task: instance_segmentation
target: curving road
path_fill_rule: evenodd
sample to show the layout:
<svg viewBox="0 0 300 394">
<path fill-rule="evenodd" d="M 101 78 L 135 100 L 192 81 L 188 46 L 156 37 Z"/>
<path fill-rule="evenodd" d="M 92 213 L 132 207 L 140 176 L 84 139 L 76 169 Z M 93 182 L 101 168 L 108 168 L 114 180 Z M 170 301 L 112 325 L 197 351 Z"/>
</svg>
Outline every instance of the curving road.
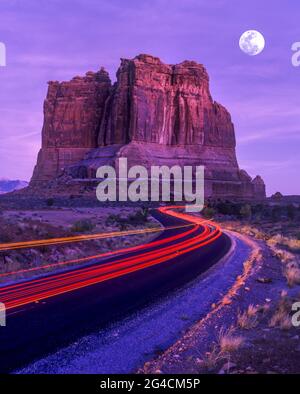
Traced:
<svg viewBox="0 0 300 394">
<path fill-rule="evenodd" d="M 100 255 L 96 262 L 86 267 L 78 268 L 0 288 L 0 302 L 5 304 L 7 311 L 7 327 L 0 327 L 0 372 L 8 372 L 73 341 L 77 338 L 102 326 L 139 307 L 170 290 L 178 287 L 206 270 L 226 253 L 230 245 L 230 241 L 216 224 L 180 211 L 175 205 L 174 207 L 162 207 L 152 213 L 165 227 L 163 233 L 153 242 Z"/>
</svg>

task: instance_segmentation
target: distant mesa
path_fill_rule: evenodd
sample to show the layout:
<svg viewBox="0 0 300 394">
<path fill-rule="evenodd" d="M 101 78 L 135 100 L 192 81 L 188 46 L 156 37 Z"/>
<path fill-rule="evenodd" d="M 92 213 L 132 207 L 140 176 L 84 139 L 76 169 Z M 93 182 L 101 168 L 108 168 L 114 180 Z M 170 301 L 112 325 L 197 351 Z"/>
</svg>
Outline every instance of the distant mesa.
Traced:
<svg viewBox="0 0 300 394">
<path fill-rule="evenodd" d="M 28 186 L 28 182 L 20 180 L 14 180 L 4 179 L 0 179 L 0 194 L 3 194 L 8 193 L 13 191 L 22 189 L 27 187 Z"/>
<path fill-rule="evenodd" d="M 283 196 L 280 192 L 278 192 L 274 193 L 271 197 L 271 199 L 276 200 L 280 200 L 284 197 Z"/>
<path fill-rule="evenodd" d="M 234 128 L 229 112 L 221 105 L 212 99 L 209 89 L 209 77 L 204 66 L 193 61 L 187 61 L 174 65 L 164 64 L 158 57 L 142 54 L 132 59 L 121 59 L 121 64 L 117 72 L 117 82 L 112 84 L 107 72 L 102 68 L 97 72 L 88 72 L 82 77 L 77 76 L 67 82 L 50 82 L 44 106 L 44 123 L 42 131 L 42 145 L 30 184 L 31 188 L 36 190 L 63 175 L 69 177 L 74 184 L 79 181 L 87 183 L 95 178 L 97 168 L 102 165 L 116 165 L 119 157 L 127 157 L 129 166 L 139 164 L 148 167 L 152 165 L 205 165 L 205 189 L 206 197 L 261 199 L 265 198 L 265 184 L 259 176 L 253 179 L 243 170 L 239 170 L 235 150 L 236 145 Z"/>
</svg>

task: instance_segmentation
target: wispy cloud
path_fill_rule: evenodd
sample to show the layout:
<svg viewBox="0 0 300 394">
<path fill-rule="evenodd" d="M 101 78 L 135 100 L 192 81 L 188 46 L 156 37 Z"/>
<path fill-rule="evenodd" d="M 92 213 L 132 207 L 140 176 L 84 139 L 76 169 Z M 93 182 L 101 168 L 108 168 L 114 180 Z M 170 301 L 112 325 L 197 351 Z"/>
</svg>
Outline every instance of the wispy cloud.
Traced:
<svg viewBox="0 0 300 394">
<path fill-rule="evenodd" d="M 300 158 L 296 157 L 295 157 L 288 159 L 284 159 L 278 158 L 278 160 L 260 160 L 246 161 L 242 160 L 241 163 L 241 167 L 245 169 L 250 171 L 264 169 L 264 171 L 272 171 L 284 170 L 291 167 L 298 167 L 300 164 Z"/>
<path fill-rule="evenodd" d="M 262 128 L 261 133 L 256 131 L 252 133 L 238 137 L 238 142 L 241 144 L 248 144 L 252 142 L 261 141 L 265 140 L 270 141 L 270 139 L 275 140 L 296 140 L 300 141 L 300 125 L 294 128 L 290 128 L 278 127 L 271 128 L 265 129 L 267 128 Z"/>
</svg>

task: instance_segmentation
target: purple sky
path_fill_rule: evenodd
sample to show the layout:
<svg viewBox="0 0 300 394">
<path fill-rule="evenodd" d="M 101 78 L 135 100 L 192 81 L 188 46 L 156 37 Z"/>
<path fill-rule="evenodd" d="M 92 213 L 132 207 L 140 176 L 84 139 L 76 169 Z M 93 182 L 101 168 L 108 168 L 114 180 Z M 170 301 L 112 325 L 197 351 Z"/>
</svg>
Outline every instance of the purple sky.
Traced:
<svg viewBox="0 0 300 394">
<path fill-rule="evenodd" d="M 299 170 L 300 158 L 300 68 L 293 67 L 291 61 L 291 44 L 300 40 L 300 0 L 254 0 L 250 1 L 232 0 L 49 0 L 0 0 L 0 41 L 7 46 L 7 67 L 0 67 L 0 177 L 30 179 L 40 145 L 42 121 L 42 106 L 49 80 L 66 80 L 90 70 L 96 70 L 103 66 L 109 71 L 114 80 L 120 57 L 130 58 L 140 53 L 148 53 L 159 57 L 167 63 L 177 63 L 186 59 L 195 60 L 205 65 L 209 73 L 213 98 L 227 107 L 235 124 L 239 165 L 253 176 L 260 173 L 266 181 L 268 195 L 278 190 L 286 194 L 300 194 Z M 259 30 L 265 36 L 266 48 L 260 55 L 251 57 L 242 53 L 238 46 L 240 34 L 249 29 Z"/>
</svg>

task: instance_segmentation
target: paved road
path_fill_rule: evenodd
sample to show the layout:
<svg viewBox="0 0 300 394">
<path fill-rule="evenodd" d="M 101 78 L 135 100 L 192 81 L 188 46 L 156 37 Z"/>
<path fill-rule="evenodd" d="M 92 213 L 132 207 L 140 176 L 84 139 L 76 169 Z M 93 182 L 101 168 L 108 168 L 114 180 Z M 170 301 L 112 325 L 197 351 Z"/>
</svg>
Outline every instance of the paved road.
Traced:
<svg viewBox="0 0 300 394">
<path fill-rule="evenodd" d="M 165 207 L 153 211 L 153 215 L 165 226 L 174 228 L 166 230 L 154 241 L 144 245 L 119 251 L 118 255 L 98 261 L 90 266 L 74 269 L 42 278 L 0 288 L 0 302 L 4 302 L 7 308 L 7 327 L 0 327 L 0 372 L 9 372 L 76 340 L 76 338 L 96 330 L 108 323 L 123 316 L 171 290 L 180 286 L 206 270 L 226 253 L 230 245 L 230 241 L 216 225 L 169 207 Z"/>
</svg>

